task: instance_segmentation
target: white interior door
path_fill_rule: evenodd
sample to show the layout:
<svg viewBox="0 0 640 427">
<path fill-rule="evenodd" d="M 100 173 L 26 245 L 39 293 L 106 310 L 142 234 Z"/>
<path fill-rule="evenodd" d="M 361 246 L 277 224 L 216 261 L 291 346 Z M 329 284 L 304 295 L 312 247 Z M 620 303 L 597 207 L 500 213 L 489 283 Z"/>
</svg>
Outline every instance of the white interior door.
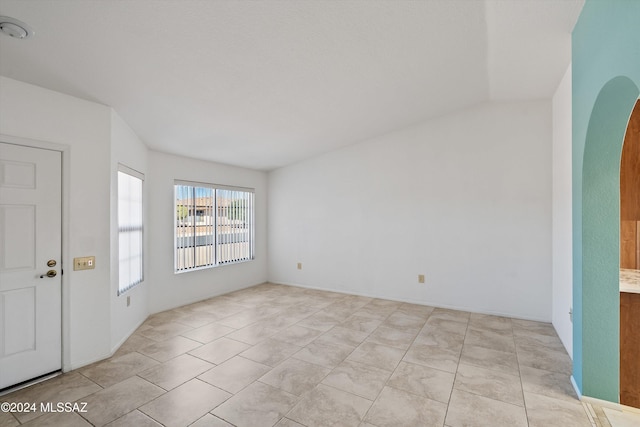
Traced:
<svg viewBox="0 0 640 427">
<path fill-rule="evenodd" d="M 61 152 L 0 143 L 0 389 L 61 369 Z"/>
</svg>

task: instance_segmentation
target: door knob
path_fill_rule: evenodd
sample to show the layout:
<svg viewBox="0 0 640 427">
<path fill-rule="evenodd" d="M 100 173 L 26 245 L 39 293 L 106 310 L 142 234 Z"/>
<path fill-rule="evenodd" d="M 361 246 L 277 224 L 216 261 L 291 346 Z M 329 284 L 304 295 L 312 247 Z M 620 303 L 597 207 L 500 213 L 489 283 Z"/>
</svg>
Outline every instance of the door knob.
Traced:
<svg viewBox="0 0 640 427">
<path fill-rule="evenodd" d="M 52 278 L 56 276 L 57 275 L 57 271 L 55 270 L 49 270 L 46 274 L 40 275 L 40 278 L 44 278 L 45 276 L 49 278 Z"/>
</svg>

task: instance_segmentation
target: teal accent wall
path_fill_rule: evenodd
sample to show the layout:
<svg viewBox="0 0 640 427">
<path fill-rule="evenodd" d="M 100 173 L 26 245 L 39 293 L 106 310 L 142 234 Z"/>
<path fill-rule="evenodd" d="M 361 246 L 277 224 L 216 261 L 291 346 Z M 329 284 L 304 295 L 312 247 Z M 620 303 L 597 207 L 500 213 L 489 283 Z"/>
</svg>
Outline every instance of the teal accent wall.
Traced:
<svg viewBox="0 0 640 427">
<path fill-rule="evenodd" d="M 640 0 L 587 0 L 574 30 L 572 40 L 573 178 L 573 300 L 574 360 L 573 375 L 577 385 L 583 395 L 615 402 L 619 401 L 619 208 L 620 196 L 619 189 L 620 159 L 624 135 L 630 114 L 639 95 L 640 77 Z"/>
</svg>

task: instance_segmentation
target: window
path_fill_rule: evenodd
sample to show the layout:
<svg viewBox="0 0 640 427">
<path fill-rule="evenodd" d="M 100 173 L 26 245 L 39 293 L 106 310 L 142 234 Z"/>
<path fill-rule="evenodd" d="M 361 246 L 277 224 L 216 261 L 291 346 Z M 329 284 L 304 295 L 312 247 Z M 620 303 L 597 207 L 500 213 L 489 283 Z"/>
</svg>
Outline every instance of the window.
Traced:
<svg viewBox="0 0 640 427">
<path fill-rule="evenodd" d="M 175 250 L 174 254 L 175 272 L 180 272 L 246 261 L 254 259 L 254 242 L 255 238 L 254 221 L 254 190 L 198 183 L 176 181 L 174 186 L 175 198 Z"/>
<path fill-rule="evenodd" d="M 119 277 L 118 296 L 143 281 L 143 209 L 142 190 L 144 175 L 119 164 L 118 177 L 118 216 L 119 238 Z"/>
</svg>

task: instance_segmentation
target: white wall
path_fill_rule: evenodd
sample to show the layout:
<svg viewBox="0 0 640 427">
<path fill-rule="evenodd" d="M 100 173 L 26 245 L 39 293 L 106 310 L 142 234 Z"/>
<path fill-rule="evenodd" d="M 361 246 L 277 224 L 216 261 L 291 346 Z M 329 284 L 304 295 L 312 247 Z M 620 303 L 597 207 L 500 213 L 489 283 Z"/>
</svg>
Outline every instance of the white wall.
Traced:
<svg viewBox="0 0 640 427">
<path fill-rule="evenodd" d="M 573 344 L 572 325 L 569 314 L 572 304 L 572 105 L 571 67 L 570 65 L 552 99 L 553 124 L 552 173 L 553 180 L 552 193 L 552 282 L 553 286 L 552 297 L 552 322 L 569 355 L 572 357 Z"/>
<path fill-rule="evenodd" d="M 111 349 L 110 300 L 110 267 L 109 236 L 110 198 L 110 133 L 111 108 L 0 76 L 0 134 L 42 141 L 44 146 L 63 149 L 63 295 L 63 364 L 65 369 L 75 368 L 107 356 Z M 96 255 L 96 266 L 94 270 L 72 271 L 72 257 Z"/>
<path fill-rule="evenodd" d="M 68 371 L 109 356 L 150 313 L 162 310 L 263 282 L 267 280 L 266 225 L 267 173 L 147 151 L 146 147 L 124 121 L 111 108 L 0 76 L 0 133 L 11 140 L 63 151 L 63 368 Z M 256 188 L 256 261 L 177 275 L 173 274 L 173 179 L 183 179 Z M 122 296 L 117 296 L 118 271 L 117 266 L 117 163 L 122 163 L 145 174 L 146 261 L 144 282 Z M 72 257 L 96 255 L 95 270 L 72 271 Z M 126 296 L 131 296 L 131 305 L 126 307 Z"/>
<path fill-rule="evenodd" d="M 0 134 L 42 141 L 42 145 L 63 149 L 64 198 L 63 301 L 64 369 L 73 369 L 107 356 L 149 312 L 156 312 L 269 280 L 273 281 L 547 321 L 551 320 L 551 214 L 551 107 L 547 101 L 482 105 L 269 173 L 268 187 L 266 173 L 148 151 L 127 125 L 110 108 L 0 76 Z M 173 179 L 191 180 L 256 188 L 257 258 L 251 262 L 180 274 L 173 274 Z M 115 297 L 117 278 L 112 263 L 115 167 L 119 161 L 144 173 L 147 199 L 147 266 L 145 283 L 130 292 L 132 306 L 125 307 L 125 298 Z M 96 255 L 96 270 L 74 272 L 71 267 L 72 257 Z M 417 285 L 416 274 L 426 274 L 427 285 Z M 303 270 L 296 270 L 296 262 L 303 262 Z M 267 224 L 267 192 L 270 212 Z M 267 232 L 270 237 L 267 260 Z"/>
<path fill-rule="evenodd" d="M 320 288 L 473 311 L 546 321 L 551 321 L 551 106 L 547 101 L 484 104 L 271 172 L 269 176 L 269 279 L 274 282 Z M 417 284 L 417 274 L 426 274 L 426 285 Z M 303 262 L 303 270 L 296 270 L 296 262 Z"/>
<path fill-rule="evenodd" d="M 113 109 L 111 115 L 111 277 L 110 293 L 111 297 L 111 349 L 116 350 L 146 318 L 148 314 L 148 301 L 149 287 L 147 279 L 122 295 L 118 296 L 119 270 L 118 208 L 117 179 L 118 164 L 122 164 L 146 175 L 148 168 L 148 152 L 147 148 L 128 125 Z M 149 224 L 148 200 L 149 196 L 148 185 L 146 181 L 143 186 L 143 200 L 144 224 Z M 144 235 L 144 268 L 145 266 L 144 277 L 148 278 L 148 255 L 149 247 L 148 243 L 149 229 L 146 229 Z M 131 305 L 127 306 L 127 296 L 130 300 Z"/>
<path fill-rule="evenodd" d="M 147 282 L 150 287 L 150 312 L 157 312 L 242 288 L 265 282 L 267 278 L 266 224 L 267 212 L 267 174 L 262 172 L 165 154 L 150 150 L 149 171 L 146 182 L 149 190 L 149 230 L 148 237 L 150 246 Z M 208 183 L 255 188 L 256 214 L 256 253 L 255 260 L 247 262 L 183 273 L 174 274 L 173 248 L 174 244 L 174 200 L 173 187 L 175 179 Z"/>
</svg>

